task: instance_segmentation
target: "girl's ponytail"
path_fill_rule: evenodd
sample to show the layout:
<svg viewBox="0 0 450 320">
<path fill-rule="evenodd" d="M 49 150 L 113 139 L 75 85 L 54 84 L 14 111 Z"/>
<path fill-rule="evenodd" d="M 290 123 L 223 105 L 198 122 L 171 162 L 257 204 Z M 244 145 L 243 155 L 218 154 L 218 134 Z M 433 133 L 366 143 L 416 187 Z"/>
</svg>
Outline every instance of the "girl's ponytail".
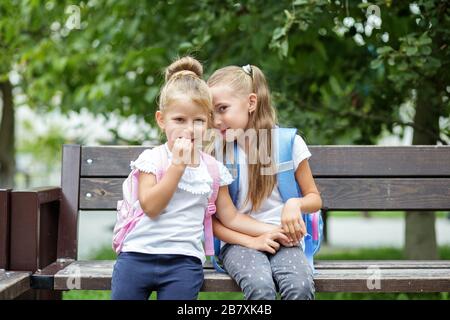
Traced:
<svg viewBox="0 0 450 320">
<path fill-rule="evenodd" d="M 178 99 L 180 95 L 189 98 L 198 105 L 202 107 L 208 118 L 208 126 L 212 126 L 212 110 L 213 112 L 212 98 L 208 87 L 206 83 L 202 78 L 203 74 L 203 68 L 200 62 L 191 56 L 185 56 L 176 60 L 165 69 L 165 83 L 159 95 L 159 110 L 163 112 Z"/>
<path fill-rule="evenodd" d="M 275 109 L 272 106 L 270 91 L 265 77 L 262 71 L 258 67 L 251 65 L 252 90 L 257 95 L 257 105 L 256 112 L 251 114 L 250 115 L 249 127 L 256 128 L 269 129 L 273 128 L 277 121 Z"/>
<path fill-rule="evenodd" d="M 165 81 L 167 82 L 176 74 L 180 74 L 180 72 L 187 74 L 191 73 L 201 79 L 203 76 L 203 68 L 200 62 L 194 58 L 190 56 L 186 56 L 181 58 L 180 58 L 167 67 L 165 71 Z"/>
<path fill-rule="evenodd" d="M 276 115 L 275 110 L 272 106 L 270 91 L 265 77 L 261 70 L 252 64 L 250 74 L 252 81 L 252 91 L 257 95 L 257 104 L 255 112 L 250 114 L 248 127 L 256 129 L 258 135 L 257 148 L 258 152 L 264 152 L 267 156 L 271 156 L 272 152 L 272 134 L 271 129 L 273 129 L 276 123 Z M 276 184 L 276 175 L 263 175 L 261 171 L 269 169 L 259 161 L 255 164 L 248 164 L 249 177 L 248 200 L 252 201 L 252 210 L 255 211 L 259 209 L 263 201 L 270 196 Z M 260 137 L 260 132 L 261 128 L 267 130 L 268 135 L 266 140 L 263 142 Z M 271 161 L 272 170 L 274 170 L 274 163 Z M 259 145 L 261 141 L 266 145 Z"/>
<path fill-rule="evenodd" d="M 208 80 L 208 85 L 211 87 L 222 84 L 226 84 L 236 91 L 244 95 L 255 93 L 257 97 L 257 103 L 256 110 L 250 114 L 247 129 L 254 129 L 258 136 L 256 150 L 250 150 L 250 152 L 263 152 L 270 156 L 272 156 L 271 131 L 277 123 L 275 110 L 272 106 L 269 88 L 265 77 L 263 73 L 258 67 L 251 65 L 247 65 L 243 67 L 231 66 L 222 68 L 214 72 Z M 259 156 L 256 156 L 257 164 L 248 164 L 249 182 L 247 198 L 245 202 L 251 201 L 252 207 L 252 211 L 257 211 L 262 204 L 262 202 L 270 196 L 276 184 L 276 175 L 263 175 L 262 171 L 268 170 L 267 166 L 262 164 Z M 267 130 L 267 140 L 265 146 L 259 145 L 261 140 L 260 135 L 261 129 Z M 272 160 L 269 165 L 273 167 L 275 165 Z"/>
</svg>

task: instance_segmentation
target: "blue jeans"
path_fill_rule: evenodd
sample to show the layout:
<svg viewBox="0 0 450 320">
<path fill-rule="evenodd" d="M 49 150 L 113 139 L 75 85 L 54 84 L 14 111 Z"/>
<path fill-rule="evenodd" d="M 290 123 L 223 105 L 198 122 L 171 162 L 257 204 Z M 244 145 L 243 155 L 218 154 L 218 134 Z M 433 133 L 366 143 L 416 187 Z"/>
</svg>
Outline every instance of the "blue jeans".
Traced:
<svg viewBox="0 0 450 320">
<path fill-rule="evenodd" d="M 111 285 L 112 291 L 111 300 L 147 300 L 153 291 L 157 291 L 157 300 L 196 300 L 204 278 L 202 262 L 198 258 L 191 256 L 175 254 L 148 254 L 132 252 L 121 252 L 114 266 Z"/>
<path fill-rule="evenodd" d="M 312 270 L 301 247 L 281 247 L 274 255 L 237 245 L 233 245 L 227 244 L 221 249 L 220 258 L 223 262 L 224 267 L 228 274 L 233 278 L 243 291 L 244 295 L 247 300 L 272 300 L 276 299 L 278 289 L 283 300 L 307 300 L 314 299 L 315 290 Z"/>
</svg>

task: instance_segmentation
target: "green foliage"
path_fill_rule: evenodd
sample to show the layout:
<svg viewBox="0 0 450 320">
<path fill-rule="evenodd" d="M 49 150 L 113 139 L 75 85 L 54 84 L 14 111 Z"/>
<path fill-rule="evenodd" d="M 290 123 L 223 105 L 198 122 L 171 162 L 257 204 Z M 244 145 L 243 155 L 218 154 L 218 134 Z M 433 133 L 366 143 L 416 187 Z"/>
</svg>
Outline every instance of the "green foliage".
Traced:
<svg viewBox="0 0 450 320">
<path fill-rule="evenodd" d="M 95 0 L 86 2 L 33 0 L 2 2 L 0 20 L 1 41 L 6 43 L 1 49 L 3 76 L 16 64 L 22 77 L 21 85 L 27 97 L 26 103 L 44 110 L 59 108 L 64 111 L 85 109 L 105 115 L 115 110 L 126 116 L 136 114 L 153 124 L 156 101 L 162 81 L 161 71 L 176 55 L 193 54 L 205 63 L 206 77 L 215 69 L 229 64 L 242 65 L 249 63 L 261 66 L 268 78 L 282 125 L 297 126 L 312 144 L 374 144 L 384 129 L 391 131 L 395 125 L 409 126 L 400 117 L 399 108 L 405 101 L 414 100 L 414 92 L 425 87 L 433 99 L 429 107 L 438 111 L 439 116 L 447 118 L 450 112 L 448 72 L 441 72 L 449 66 L 449 5 L 443 0 L 417 1 L 420 14 L 411 13 L 407 2 L 373 1 L 381 9 L 381 29 L 373 29 L 370 36 L 357 31 L 355 27 L 346 28 L 343 24 L 344 17 L 353 17 L 357 23 L 366 24 L 366 11 L 371 4 L 357 1 L 287 0 L 264 2 L 250 0 L 245 2 L 200 0 L 178 1 L 144 1 L 140 2 Z M 66 10 L 71 5 L 78 5 L 80 12 L 80 29 L 69 28 L 66 23 L 70 17 Z M 449 127 L 441 127 L 443 137 L 448 139 Z M 389 41 L 383 41 L 383 33 L 388 33 Z M 356 34 L 360 36 L 363 43 L 356 41 Z"/>
<path fill-rule="evenodd" d="M 332 136 L 344 138 L 348 135 L 350 142 L 363 143 L 372 143 L 384 127 L 391 131 L 394 125 L 406 126 L 411 124 L 403 122 L 399 114 L 400 105 L 409 100 L 414 100 L 414 92 L 420 94 L 422 90 L 435 99 L 429 101 L 428 108 L 439 116 L 448 118 L 450 112 L 449 91 L 447 87 L 450 80 L 447 72 L 441 72 L 450 63 L 449 33 L 450 8 L 447 1 L 429 1 L 417 1 L 418 14 L 408 7 L 409 2 L 373 1 L 380 9 L 382 24 L 380 30 L 374 29 L 370 33 L 357 31 L 356 22 L 351 28 L 345 27 L 344 18 L 349 17 L 367 27 L 366 10 L 374 3 L 342 2 L 331 4 L 326 1 L 294 1 L 291 9 L 286 15 L 283 26 L 275 28 L 272 40 L 272 47 L 277 49 L 285 64 L 292 63 L 291 68 L 309 84 L 310 91 L 299 91 L 298 99 L 294 90 L 289 90 L 303 111 L 314 105 L 325 116 L 319 117 L 303 112 L 298 116 L 321 120 L 321 125 L 314 125 L 326 136 L 318 139 L 336 143 L 340 140 L 329 140 Z M 314 51 L 314 60 L 303 56 L 318 46 L 304 47 L 311 40 L 320 42 L 323 49 Z M 293 106 L 286 115 L 296 123 L 303 122 L 294 115 L 297 108 Z M 360 48 L 354 44 L 356 35 L 360 36 L 364 43 Z M 442 136 L 448 137 L 449 125 L 444 125 L 441 129 Z M 383 31 L 390 40 L 383 40 Z M 289 46 L 289 54 L 282 46 Z M 306 78 L 311 69 L 311 79 Z M 331 57 L 322 61 L 322 57 Z M 306 61 L 303 66 L 300 61 Z M 444 143 L 443 139 L 436 139 Z"/>
</svg>

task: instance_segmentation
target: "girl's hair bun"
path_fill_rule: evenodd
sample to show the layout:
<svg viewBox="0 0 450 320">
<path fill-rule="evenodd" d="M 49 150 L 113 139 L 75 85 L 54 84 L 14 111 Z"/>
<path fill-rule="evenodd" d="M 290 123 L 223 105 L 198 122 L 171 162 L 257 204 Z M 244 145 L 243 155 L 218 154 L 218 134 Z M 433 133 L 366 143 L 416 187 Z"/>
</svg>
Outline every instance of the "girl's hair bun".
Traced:
<svg viewBox="0 0 450 320">
<path fill-rule="evenodd" d="M 187 74 L 191 73 L 195 74 L 198 78 L 202 78 L 203 74 L 203 68 L 200 62 L 194 58 L 190 56 L 185 56 L 178 59 L 166 68 L 165 73 L 165 81 L 168 82 L 171 78 L 173 76 L 178 73 L 183 74 Z"/>
</svg>

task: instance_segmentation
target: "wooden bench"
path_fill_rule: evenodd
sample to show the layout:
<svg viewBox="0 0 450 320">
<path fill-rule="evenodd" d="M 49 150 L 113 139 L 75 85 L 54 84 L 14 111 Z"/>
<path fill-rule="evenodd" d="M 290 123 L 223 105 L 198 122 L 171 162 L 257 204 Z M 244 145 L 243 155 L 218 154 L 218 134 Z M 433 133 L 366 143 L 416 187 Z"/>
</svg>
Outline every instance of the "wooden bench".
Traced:
<svg viewBox="0 0 450 320">
<path fill-rule="evenodd" d="M 47 290 L 47 298 L 59 298 L 61 290 L 77 289 L 110 290 L 113 261 L 77 261 L 77 227 L 79 211 L 108 210 L 115 214 L 116 201 L 121 198 L 121 184 L 129 172 L 129 164 L 146 148 L 138 146 L 116 147 L 107 146 L 97 147 L 74 145 L 63 145 L 62 186 L 23 191 L 11 191 L 10 252 L 9 270 L 32 272 L 31 289 Z M 323 199 L 323 211 L 356 210 L 419 210 L 450 210 L 450 146 L 419 146 L 397 147 L 365 146 L 310 146 L 312 157 L 310 162 L 315 179 Z M 316 261 L 315 287 L 317 292 L 450 292 L 450 261 L 407 261 Z M 205 280 L 202 291 L 240 291 L 236 283 L 224 274 L 218 274 L 208 263 L 205 267 Z"/>
</svg>

